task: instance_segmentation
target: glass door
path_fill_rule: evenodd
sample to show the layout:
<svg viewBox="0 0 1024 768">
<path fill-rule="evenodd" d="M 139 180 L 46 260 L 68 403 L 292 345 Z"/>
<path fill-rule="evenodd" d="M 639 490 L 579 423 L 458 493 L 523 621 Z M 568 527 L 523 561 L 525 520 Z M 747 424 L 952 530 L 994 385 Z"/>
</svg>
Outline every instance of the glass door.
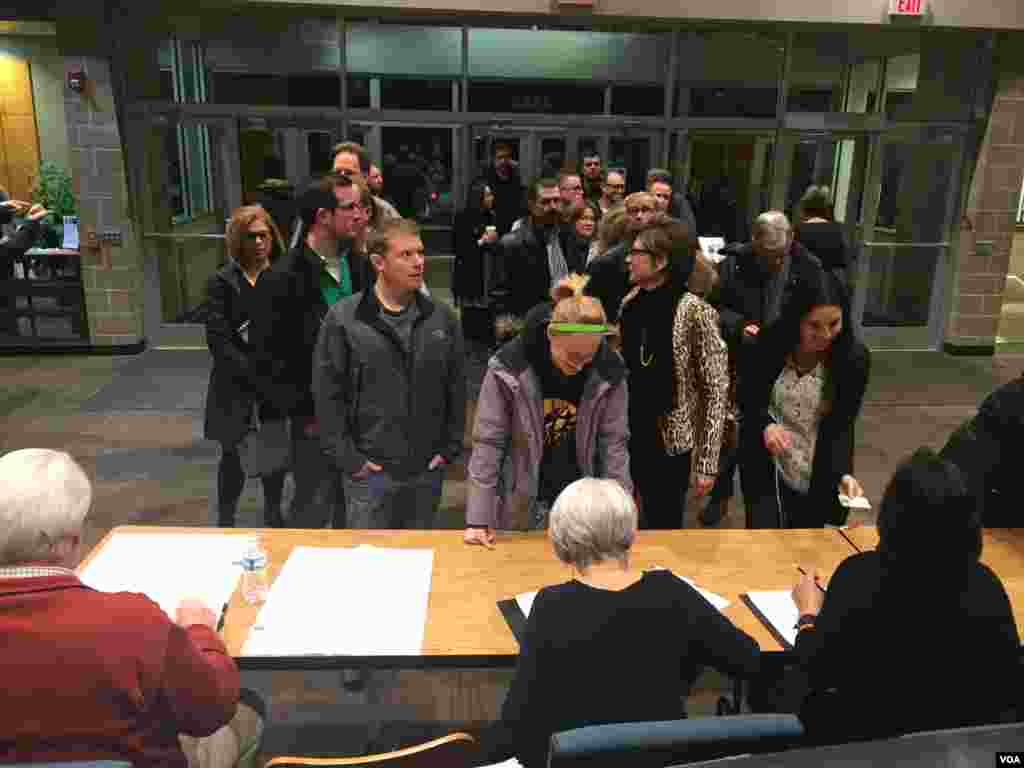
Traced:
<svg viewBox="0 0 1024 768">
<path fill-rule="evenodd" d="M 941 344 L 945 302 L 955 259 L 953 233 L 957 219 L 964 137 L 960 131 L 946 128 L 892 131 L 875 140 L 865 193 L 865 214 L 854 311 L 866 343 L 877 348 L 934 349 Z"/>
<path fill-rule="evenodd" d="M 134 172 L 139 195 L 145 265 L 145 332 L 153 346 L 176 347 L 205 347 L 205 284 L 208 277 L 223 265 L 225 258 L 225 224 L 233 209 L 242 203 L 242 180 L 238 123 L 231 119 L 201 119 L 154 116 L 130 121 L 131 153 L 136 160 Z"/>
</svg>

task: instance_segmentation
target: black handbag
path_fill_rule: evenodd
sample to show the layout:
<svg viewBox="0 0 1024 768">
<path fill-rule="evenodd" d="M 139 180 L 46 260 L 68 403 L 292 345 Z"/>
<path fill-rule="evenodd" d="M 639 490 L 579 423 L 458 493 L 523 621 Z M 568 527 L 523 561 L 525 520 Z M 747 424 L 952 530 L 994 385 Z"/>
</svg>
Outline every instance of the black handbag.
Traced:
<svg viewBox="0 0 1024 768">
<path fill-rule="evenodd" d="M 261 477 L 288 468 L 291 463 L 292 444 L 289 419 L 259 420 L 256 415 L 256 407 L 253 405 L 251 422 L 247 433 L 238 446 L 238 452 L 243 470 L 248 477 Z"/>
</svg>

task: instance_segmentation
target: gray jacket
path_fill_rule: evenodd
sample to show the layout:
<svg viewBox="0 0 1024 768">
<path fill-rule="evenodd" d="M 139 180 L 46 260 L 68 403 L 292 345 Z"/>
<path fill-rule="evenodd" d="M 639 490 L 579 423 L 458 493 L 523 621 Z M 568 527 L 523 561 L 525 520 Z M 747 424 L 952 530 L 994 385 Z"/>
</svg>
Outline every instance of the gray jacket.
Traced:
<svg viewBox="0 0 1024 768">
<path fill-rule="evenodd" d="M 324 449 L 339 469 L 355 475 L 369 459 L 397 478 L 412 477 L 425 471 L 434 455 L 440 454 L 452 463 L 461 453 L 464 439 L 466 390 L 463 342 L 459 324 L 451 311 L 421 294 L 415 294 L 419 315 L 413 326 L 408 356 L 396 332 L 380 319 L 380 304 L 373 289 L 341 300 L 330 309 L 320 330 L 313 358 L 313 389 L 317 419 Z"/>
<path fill-rule="evenodd" d="M 528 510 L 538 493 L 540 467 L 543 457 L 544 416 L 541 383 L 526 358 L 524 337 L 546 329 L 551 307 L 542 305 L 529 314 L 524 332 L 505 346 L 490 360 L 479 397 L 473 436 L 473 449 L 468 468 L 467 526 L 511 527 L 513 519 L 522 520 L 522 507 Z M 633 488 L 629 472 L 627 371 L 621 359 L 604 342 L 588 373 L 578 411 L 577 432 L 577 458 L 583 476 L 616 479 L 631 494 Z"/>
</svg>

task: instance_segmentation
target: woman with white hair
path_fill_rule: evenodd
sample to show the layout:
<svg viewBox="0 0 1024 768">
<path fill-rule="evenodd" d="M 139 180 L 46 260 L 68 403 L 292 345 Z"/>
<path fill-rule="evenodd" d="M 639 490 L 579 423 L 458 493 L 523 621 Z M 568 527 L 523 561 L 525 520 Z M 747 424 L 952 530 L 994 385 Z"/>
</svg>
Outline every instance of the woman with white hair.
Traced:
<svg viewBox="0 0 1024 768">
<path fill-rule="evenodd" d="M 127 759 L 137 768 L 168 766 L 174 768 L 223 768 L 256 751 L 262 720 L 250 706 L 239 706 L 239 672 L 216 630 L 217 615 L 199 600 L 182 600 L 173 622 L 154 601 L 138 593 L 101 593 L 83 585 L 72 569 L 78 563 L 84 522 L 92 500 L 91 482 L 78 464 L 65 452 L 28 448 L 0 456 L 0 634 L 3 650 L 0 659 L 0 711 L 8 715 L 0 732 L 0 763 Z M 243 697 L 260 710 L 263 703 Z"/>
<path fill-rule="evenodd" d="M 642 572 L 633 568 L 629 554 L 637 532 L 637 509 L 630 495 L 615 480 L 584 478 L 569 485 L 558 497 L 550 513 L 549 538 L 557 558 L 573 569 L 573 580 L 542 589 L 535 598 L 526 625 L 516 673 L 499 720 L 488 740 L 487 760 L 496 761 L 515 755 L 526 768 L 545 766 L 551 734 L 564 730 L 603 723 L 671 720 L 686 717 L 683 701 L 701 666 L 710 665 L 727 674 L 750 679 L 760 670 L 760 651 L 755 641 L 737 628 L 684 581 L 666 570 Z"/>
</svg>

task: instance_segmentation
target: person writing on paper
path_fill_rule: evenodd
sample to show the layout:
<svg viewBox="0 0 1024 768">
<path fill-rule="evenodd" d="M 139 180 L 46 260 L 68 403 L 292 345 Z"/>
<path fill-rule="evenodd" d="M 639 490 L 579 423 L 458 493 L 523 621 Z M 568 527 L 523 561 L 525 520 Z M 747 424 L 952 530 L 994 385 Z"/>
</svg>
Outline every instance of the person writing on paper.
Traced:
<svg viewBox="0 0 1024 768">
<path fill-rule="evenodd" d="M 0 762 L 53 762 L 108 759 L 129 761 L 137 768 L 226 768 L 257 749 L 263 722 L 255 710 L 239 702 L 239 671 L 214 628 L 218 617 L 199 600 L 182 600 L 173 622 L 156 603 L 139 593 L 101 593 L 83 585 L 72 569 L 78 564 L 85 520 L 92 500 L 92 486 L 82 468 L 65 452 L 23 448 L 0 457 L 0 635 L 4 649 L 0 657 L 0 710 L 6 714 L 0 733 Z"/>
<path fill-rule="evenodd" d="M 1020 641 L 1010 602 L 998 577 L 981 561 L 982 537 L 977 502 L 961 470 L 929 449 L 921 449 L 900 465 L 886 489 L 878 516 L 879 547 L 847 558 L 835 571 L 824 594 L 816 584 L 813 573 L 800 579 L 792 593 L 800 615 L 795 651 L 809 690 L 799 710 L 810 738 L 822 743 L 887 737 L 908 733 L 1016 721 L 1020 698 L 1019 667 Z"/>
<path fill-rule="evenodd" d="M 496 528 L 545 528 L 548 511 L 563 488 L 579 478 L 594 476 L 615 479 L 631 493 L 633 488 L 629 470 L 627 410 L 627 370 L 621 358 L 608 347 L 606 337 L 609 333 L 603 308 L 597 299 L 583 295 L 587 279 L 576 275 L 557 284 L 551 293 L 555 303 L 537 306 L 527 317 L 523 332 L 491 358 L 480 392 L 473 434 L 473 451 L 469 463 L 465 542 L 493 546 Z"/>
<path fill-rule="evenodd" d="M 573 569 L 573 580 L 539 590 L 526 621 L 516 672 L 498 722 L 484 739 L 487 760 L 496 761 L 515 755 L 526 768 L 545 767 L 551 734 L 572 728 L 607 723 L 673 720 L 686 717 L 684 700 L 702 665 L 711 666 L 730 676 L 750 679 L 760 672 L 760 651 L 756 641 L 737 628 L 690 585 L 667 570 L 639 571 L 631 563 L 631 547 L 637 535 L 637 510 L 632 498 L 619 483 L 605 479 L 585 478 L 568 485 L 552 506 L 548 536 L 557 559 Z"/>
<path fill-rule="evenodd" d="M 869 377 L 870 351 L 854 336 L 845 289 L 835 275 L 820 271 L 797 287 L 776 325 L 764 333 L 742 374 L 740 395 L 744 417 L 741 440 L 745 502 L 748 508 L 748 528 L 798 528 L 845 524 L 848 508 L 840 504 L 839 494 L 853 499 L 865 495 L 853 474 L 854 430 Z"/>
<path fill-rule="evenodd" d="M 284 253 L 284 241 L 270 215 L 260 206 L 244 206 L 233 211 L 226 233 L 227 259 L 225 265 L 208 279 L 206 286 L 206 339 L 213 361 L 205 407 L 204 436 L 221 444 L 222 452 L 217 479 L 217 526 L 233 528 L 239 501 L 247 479 L 238 449 L 249 429 L 255 409 L 261 422 L 285 418 L 294 405 L 298 392 L 284 375 L 291 355 L 275 349 L 268 326 L 272 319 L 265 286 L 268 270 Z M 266 525 L 283 528 L 281 505 L 286 467 L 262 477 Z"/>
</svg>

